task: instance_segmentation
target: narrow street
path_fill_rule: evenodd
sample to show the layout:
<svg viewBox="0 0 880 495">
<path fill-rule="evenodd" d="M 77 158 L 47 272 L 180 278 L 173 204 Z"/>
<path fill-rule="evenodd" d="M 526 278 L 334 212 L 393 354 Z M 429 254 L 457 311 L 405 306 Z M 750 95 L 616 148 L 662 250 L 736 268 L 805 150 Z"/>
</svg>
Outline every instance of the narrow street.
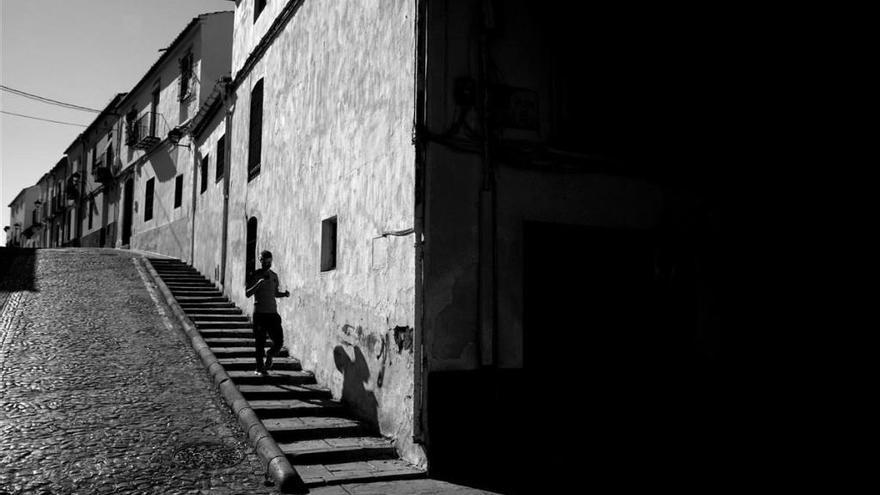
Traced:
<svg viewBox="0 0 880 495">
<path fill-rule="evenodd" d="M 0 494 L 129 493 L 194 494 L 276 493 L 273 487 L 265 487 L 259 459 L 250 449 L 234 417 L 217 394 L 196 355 L 153 297 L 133 254 L 107 249 L 57 249 L 33 251 L 5 251 L 0 275 Z"/>
</svg>

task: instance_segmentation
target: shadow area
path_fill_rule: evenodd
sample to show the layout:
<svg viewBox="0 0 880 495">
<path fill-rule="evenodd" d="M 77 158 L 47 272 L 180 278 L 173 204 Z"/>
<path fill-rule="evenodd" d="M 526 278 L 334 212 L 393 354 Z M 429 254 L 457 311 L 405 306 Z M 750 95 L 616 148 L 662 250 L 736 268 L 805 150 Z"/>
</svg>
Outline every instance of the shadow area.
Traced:
<svg viewBox="0 0 880 495">
<path fill-rule="evenodd" d="M 35 282 L 36 260 L 36 249 L 28 248 L 0 247 L 0 292 L 37 291 Z"/>
<path fill-rule="evenodd" d="M 357 346 L 353 346 L 354 358 L 352 359 L 342 345 L 334 347 L 334 360 L 336 369 L 343 374 L 343 384 L 341 401 L 357 418 L 367 423 L 369 427 L 378 432 L 378 404 L 374 393 L 365 387 L 370 378 L 370 371 L 362 351 Z"/>
</svg>

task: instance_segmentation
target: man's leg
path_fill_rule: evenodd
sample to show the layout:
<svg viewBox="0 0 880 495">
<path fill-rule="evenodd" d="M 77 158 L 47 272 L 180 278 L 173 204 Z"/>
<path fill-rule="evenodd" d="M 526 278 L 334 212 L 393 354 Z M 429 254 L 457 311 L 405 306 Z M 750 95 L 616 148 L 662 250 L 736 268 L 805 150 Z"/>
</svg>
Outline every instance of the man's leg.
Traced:
<svg viewBox="0 0 880 495">
<path fill-rule="evenodd" d="M 266 338 L 266 323 L 262 314 L 255 313 L 253 317 L 253 330 L 255 341 L 256 371 L 261 373 L 264 369 L 264 349 Z"/>
<path fill-rule="evenodd" d="M 272 341 L 272 345 L 269 350 L 268 356 L 266 360 L 266 369 L 271 369 L 273 358 L 277 355 L 281 348 L 283 343 L 283 333 L 281 325 L 281 317 L 277 314 L 271 315 L 271 323 L 266 325 L 269 332 L 269 336 Z"/>
</svg>

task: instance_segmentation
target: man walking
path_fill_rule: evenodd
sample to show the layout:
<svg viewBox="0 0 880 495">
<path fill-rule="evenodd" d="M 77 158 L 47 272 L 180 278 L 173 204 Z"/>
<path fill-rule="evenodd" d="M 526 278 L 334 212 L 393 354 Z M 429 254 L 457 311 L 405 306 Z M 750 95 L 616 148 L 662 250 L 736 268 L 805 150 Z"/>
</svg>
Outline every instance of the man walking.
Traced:
<svg viewBox="0 0 880 495">
<path fill-rule="evenodd" d="M 246 290 L 246 297 L 255 296 L 253 319 L 253 330 L 255 338 L 256 354 L 256 369 L 255 374 L 266 376 L 269 369 L 271 369 L 274 356 L 280 351 L 283 341 L 283 333 L 281 325 L 281 318 L 277 311 L 276 298 L 291 296 L 289 290 L 282 293 L 278 291 L 279 283 L 277 274 L 271 270 L 272 254 L 268 249 L 261 252 L 259 260 L 262 268 L 254 273 L 249 281 Z M 264 365 L 264 349 L 267 332 L 272 342 Z"/>
</svg>

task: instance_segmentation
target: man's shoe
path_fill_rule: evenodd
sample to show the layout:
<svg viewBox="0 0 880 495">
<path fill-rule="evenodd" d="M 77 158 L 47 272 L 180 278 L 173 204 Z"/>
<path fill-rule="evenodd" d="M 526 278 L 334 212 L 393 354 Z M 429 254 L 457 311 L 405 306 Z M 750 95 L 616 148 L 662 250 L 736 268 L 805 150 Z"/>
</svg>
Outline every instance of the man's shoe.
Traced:
<svg viewBox="0 0 880 495">
<path fill-rule="evenodd" d="M 265 370 L 255 370 L 254 373 L 255 375 L 262 376 L 264 377 L 268 375 L 268 372 Z"/>
<path fill-rule="evenodd" d="M 265 361 L 265 370 L 267 370 L 267 371 L 272 369 L 273 361 L 273 354 L 270 352 L 267 357 Z"/>
</svg>

